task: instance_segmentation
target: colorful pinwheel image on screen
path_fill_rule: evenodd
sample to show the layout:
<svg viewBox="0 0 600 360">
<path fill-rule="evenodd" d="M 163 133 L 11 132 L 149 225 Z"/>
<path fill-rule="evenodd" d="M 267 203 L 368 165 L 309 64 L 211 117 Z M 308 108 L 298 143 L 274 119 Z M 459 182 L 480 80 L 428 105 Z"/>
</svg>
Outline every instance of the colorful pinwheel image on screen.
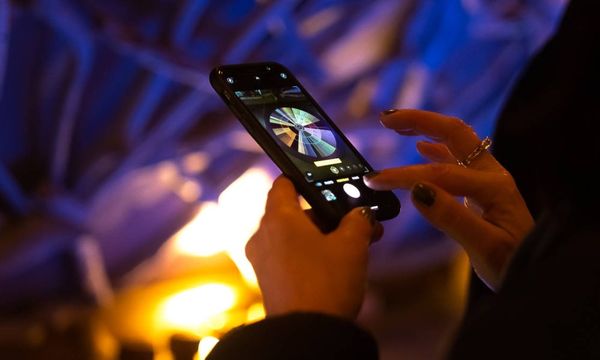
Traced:
<svg viewBox="0 0 600 360">
<path fill-rule="evenodd" d="M 336 140 L 332 129 L 327 125 L 325 121 L 305 111 L 291 107 L 281 107 L 272 112 L 269 119 L 271 129 L 278 139 L 291 149 L 299 154 L 315 158 L 321 158 L 331 156 L 336 150 Z"/>
</svg>

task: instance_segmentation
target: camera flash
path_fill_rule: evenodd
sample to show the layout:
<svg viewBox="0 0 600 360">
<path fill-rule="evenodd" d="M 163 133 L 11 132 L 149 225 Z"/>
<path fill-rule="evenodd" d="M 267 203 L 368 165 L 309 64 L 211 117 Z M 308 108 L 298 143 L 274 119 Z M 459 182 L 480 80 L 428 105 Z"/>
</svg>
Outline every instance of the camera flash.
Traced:
<svg viewBox="0 0 600 360">
<path fill-rule="evenodd" d="M 260 77 L 259 76 L 255 76 L 256 81 L 257 80 L 260 80 Z"/>
<path fill-rule="evenodd" d="M 286 78 L 288 77 L 286 73 L 280 73 L 280 77 L 284 79 L 288 79 Z"/>
<path fill-rule="evenodd" d="M 234 83 L 234 79 L 231 77 L 229 77 L 226 79 L 228 83 L 232 84 Z"/>
</svg>

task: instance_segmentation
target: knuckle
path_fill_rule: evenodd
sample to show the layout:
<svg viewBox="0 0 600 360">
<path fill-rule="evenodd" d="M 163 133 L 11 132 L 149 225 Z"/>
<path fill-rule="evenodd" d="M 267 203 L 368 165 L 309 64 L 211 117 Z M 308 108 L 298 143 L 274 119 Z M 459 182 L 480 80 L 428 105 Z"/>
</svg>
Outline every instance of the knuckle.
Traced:
<svg viewBox="0 0 600 360">
<path fill-rule="evenodd" d="M 268 191 L 267 195 L 267 199 L 269 200 L 272 200 L 274 198 L 276 191 L 275 187 L 273 187 Z"/>
<path fill-rule="evenodd" d="M 498 187 L 501 189 L 504 189 L 507 193 L 512 194 L 519 193 L 519 190 L 515 181 L 512 177 L 508 172 L 504 172 L 502 173 L 501 173 L 497 180 Z"/>
</svg>

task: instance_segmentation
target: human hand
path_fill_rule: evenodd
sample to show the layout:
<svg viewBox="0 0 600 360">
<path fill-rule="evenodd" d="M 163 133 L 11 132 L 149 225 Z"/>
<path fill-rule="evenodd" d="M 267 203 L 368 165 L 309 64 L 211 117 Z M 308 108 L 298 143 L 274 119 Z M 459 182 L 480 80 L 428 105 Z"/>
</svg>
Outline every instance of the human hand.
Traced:
<svg viewBox="0 0 600 360">
<path fill-rule="evenodd" d="M 466 159 L 481 142 L 471 127 L 459 119 L 430 112 L 414 110 L 398 110 L 382 113 L 381 123 L 386 127 L 407 136 L 423 135 L 436 142 L 421 141 L 417 145 L 418 151 L 433 163 L 387 169 L 366 178 L 365 182 L 370 187 L 377 190 L 412 189 L 412 199 L 415 206 L 429 222 L 462 245 L 479 277 L 492 289 L 498 288 L 514 253 L 522 241 L 534 226 L 534 222 L 512 177 L 494 158 L 489 152 L 484 151 L 472 161 L 468 167 L 459 166 L 456 161 Z M 465 203 L 456 201 L 455 196 L 465 196 Z"/>
<path fill-rule="evenodd" d="M 341 221 L 337 229 L 329 234 L 323 234 L 300 207 L 297 193 L 292 183 L 282 175 L 274 183 L 267 200 L 265 214 L 258 229 L 246 246 L 246 254 L 254 268 L 262 294 L 267 315 L 274 315 L 298 311 L 323 313 L 351 318 L 356 316 L 360 308 L 365 290 L 368 249 L 370 243 L 382 236 L 382 226 L 376 222 L 370 208 L 357 208 L 348 213 Z"/>
</svg>

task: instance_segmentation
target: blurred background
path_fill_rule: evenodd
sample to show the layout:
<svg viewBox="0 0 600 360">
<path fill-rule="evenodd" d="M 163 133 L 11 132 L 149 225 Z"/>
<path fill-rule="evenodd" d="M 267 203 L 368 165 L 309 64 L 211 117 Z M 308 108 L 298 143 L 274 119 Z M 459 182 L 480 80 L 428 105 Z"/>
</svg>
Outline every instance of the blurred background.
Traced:
<svg viewBox="0 0 600 360">
<path fill-rule="evenodd" d="M 414 147 L 416 139 L 402 138 L 380 127 L 377 113 L 391 107 L 421 108 L 458 116 L 474 126 L 481 137 L 491 135 L 499 109 L 522 68 L 552 33 L 567 1 L 561 0 L 101 0 L 0 0 L 0 359 L 203 359 L 220 337 L 231 328 L 264 317 L 254 274 L 244 255 L 244 246 L 259 222 L 268 188 L 278 172 L 208 85 L 208 73 L 215 65 L 265 60 L 280 61 L 295 73 L 375 168 L 422 162 Z M 463 308 L 469 268 L 459 248 L 419 218 L 405 193 L 397 192 L 404 206 L 398 219 L 387 222 L 384 239 L 372 247 L 369 290 L 359 321 L 376 334 L 383 358 L 437 359 L 442 355 Z"/>
</svg>

